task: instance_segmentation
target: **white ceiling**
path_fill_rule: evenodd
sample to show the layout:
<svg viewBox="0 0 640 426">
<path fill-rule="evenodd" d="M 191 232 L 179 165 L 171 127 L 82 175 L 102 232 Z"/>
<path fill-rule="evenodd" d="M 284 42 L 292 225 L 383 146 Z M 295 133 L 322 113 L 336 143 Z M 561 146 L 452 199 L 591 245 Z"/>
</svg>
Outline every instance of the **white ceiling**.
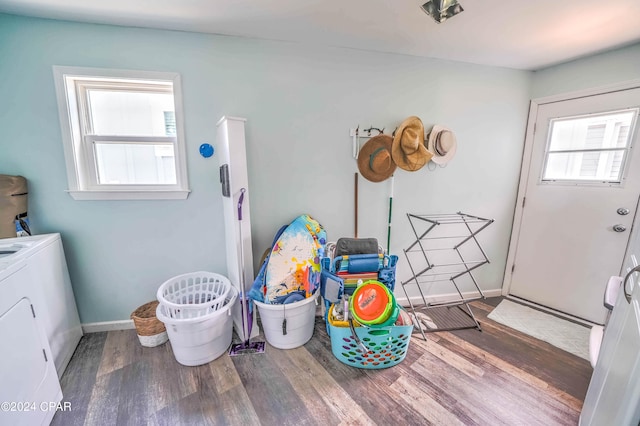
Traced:
<svg viewBox="0 0 640 426">
<path fill-rule="evenodd" d="M 0 0 L 0 12 L 65 20 L 222 34 L 385 52 L 390 52 L 528 70 L 534 70 L 606 50 L 640 42 L 640 0 L 459 0 L 465 11 L 439 25 L 419 8 L 425 0 L 133 0 Z"/>
</svg>

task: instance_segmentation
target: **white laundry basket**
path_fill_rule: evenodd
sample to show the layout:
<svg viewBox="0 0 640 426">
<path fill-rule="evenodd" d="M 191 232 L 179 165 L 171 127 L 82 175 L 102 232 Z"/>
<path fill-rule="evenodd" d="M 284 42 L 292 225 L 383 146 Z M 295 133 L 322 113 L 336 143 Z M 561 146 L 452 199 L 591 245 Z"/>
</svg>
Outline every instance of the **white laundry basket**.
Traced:
<svg viewBox="0 0 640 426">
<path fill-rule="evenodd" d="M 231 309 L 237 298 L 237 293 L 232 287 L 228 279 L 218 274 L 203 272 L 197 272 L 172 278 L 163 284 L 158 291 L 159 304 L 156 311 L 156 317 L 165 324 L 167 332 L 176 360 L 181 364 L 188 366 L 195 366 L 205 364 L 221 356 L 228 348 L 232 340 L 233 324 L 231 314 Z"/>
<path fill-rule="evenodd" d="M 232 286 L 228 278 L 212 272 L 201 271 L 179 275 L 166 281 L 157 290 L 157 300 L 166 307 L 165 312 L 169 318 L 178 319 L 199 318 L 216 311 L 223 306 L 231 290 Z"/>
<path fill-rule="evenodd" d="M 315 314 L 318 296 L 320 292 L 316 290 L 316 293 L 310 297 L 300 301 L 288 304 L 266 304 L 261 302 L 255 301 L 254 302 L 258 308 L 259 314 L 266 339 L 269 344 L 280 349 L 292 349 L 303 345 L 309 341 L 312 337 L 315 325 Z M 286 326 L 284 321 L 286 318 Z"/>
</svg>

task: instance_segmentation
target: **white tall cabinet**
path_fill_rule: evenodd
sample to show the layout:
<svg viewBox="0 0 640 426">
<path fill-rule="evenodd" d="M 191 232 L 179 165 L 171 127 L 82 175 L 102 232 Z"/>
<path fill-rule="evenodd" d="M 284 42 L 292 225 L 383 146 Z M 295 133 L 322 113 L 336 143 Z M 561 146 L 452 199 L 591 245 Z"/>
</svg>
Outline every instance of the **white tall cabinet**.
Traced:
<svg viewBox="0 0 640 426">
<path fill-rule="evenodd" d="M 250 194 L 247 170 L 245 135 L 245 118 L 223 116 L 217 123 L 217 141 L 221 180 L 226 179 L 229 183 L 223 185 L 223 205 L 225 225 L 226 254 L 227 258 L 227 275 L 232 284 L 240 291 L 242 280 L 242 270 L 244 273 L 245 291 L 249 292 L 254 278 L 251 233 Z M 247 339 L 243 331 L 241 308 L 239 301 L 232 311 L 234 319 L 234 328 L 243 341 Z M 238 205 L 243 188 L 245 191 L 242 206 L 242 220 L 238 220 Z M 254 314 L 251 337 L 257 336 L 258 330 Z"/>
</svg>

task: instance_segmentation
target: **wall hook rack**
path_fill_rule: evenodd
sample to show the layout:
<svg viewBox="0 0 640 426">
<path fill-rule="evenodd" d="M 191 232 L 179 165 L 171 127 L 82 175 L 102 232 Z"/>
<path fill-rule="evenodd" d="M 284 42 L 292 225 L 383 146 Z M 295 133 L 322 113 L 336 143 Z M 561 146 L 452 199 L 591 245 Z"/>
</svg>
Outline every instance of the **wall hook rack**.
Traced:
<svg viewBox="0 0 640 426">
<path fill-rule="evenodd" d="M 375 127 L 372 125 L 368 128 L 364 129 L 360 129 L 359 124 L 356 129 L 352 128 L 350 130 L 350 135 L 352 138 L 352 145 L 353 155 L 354 159 L 357 159 L 360 148 L 360 138 L 369 138 L 383 134 L 384 134 L 385 127 L 379 128 Z"/>
</svg>

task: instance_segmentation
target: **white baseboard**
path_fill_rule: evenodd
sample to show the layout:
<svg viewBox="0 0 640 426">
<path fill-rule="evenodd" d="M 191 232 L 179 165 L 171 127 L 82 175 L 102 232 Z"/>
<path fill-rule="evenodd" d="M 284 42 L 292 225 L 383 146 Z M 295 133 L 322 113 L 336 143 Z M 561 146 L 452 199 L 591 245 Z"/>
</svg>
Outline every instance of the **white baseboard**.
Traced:
<svg viewBox="0 0 640 426">
<path fill-rule="evenodd" d="M 82 324 L 83 333 L 92 333 L 108 331 L 135 329 L 134 320 L 121 320 L 119 321 L 113 321 L 90 323 Z M 449 294 L 431 295 L 426 297 L 427 303 L 437 303 L 450 301 L 459 299 L 458 293 L 451 293 Z M 490 290 L 483 290 L 485 297 L 497 297 L 501 296 L 501 289 L 494 289 Z M 410 301 L 416 306 L 424 304 L 421 296 L 413 296 Z M 409 301 L 406 297 L 396 297 L 397 302 L 402 306 L 410 306 Z M 254 325 L 252 328 L 252 338 L 257 336 L 259 330 L 254 317 Z M 461 294 L 466 298 L 472 298 L 477 296 L 478 292 L 466 292 Z M 234 325 L 237 329 L 238 335 L 242 334 L 241 329 L 241 323 L 234 321 Z"/>
<path fill-rule="evenodd" d="M 82 324 L 83 333 L 92 333 L 108 331 L 122 330 L 135 329 L 135 326 L 133 320 L 121 320 L 119 321 L 113 321 L 90 323 Z"/>
<path fill-rule="evenodd" d="M 430 295 L 425 297 L 427 303 L 443 303 L 460 299 L 459 293 L 450 293 L 448 294 Z M 502 294 L 502 289 L 493 289 L 489 290 L 483 290 L 483 293 L 486 298 L 493 297 L 500 297 Z M 424 302 L 421 296 L 413 296 L 409 299 L 414 306 L 424 305 Z M 405 297 L 400 297 L 396 296 L 396 301 L 402 306 L 410 306 L 409 300 Z M 465 299 L 472 298 L 476 298 L 479 294 L 476 292 L 463 292 L 462 294 Z"/>
</svg>

